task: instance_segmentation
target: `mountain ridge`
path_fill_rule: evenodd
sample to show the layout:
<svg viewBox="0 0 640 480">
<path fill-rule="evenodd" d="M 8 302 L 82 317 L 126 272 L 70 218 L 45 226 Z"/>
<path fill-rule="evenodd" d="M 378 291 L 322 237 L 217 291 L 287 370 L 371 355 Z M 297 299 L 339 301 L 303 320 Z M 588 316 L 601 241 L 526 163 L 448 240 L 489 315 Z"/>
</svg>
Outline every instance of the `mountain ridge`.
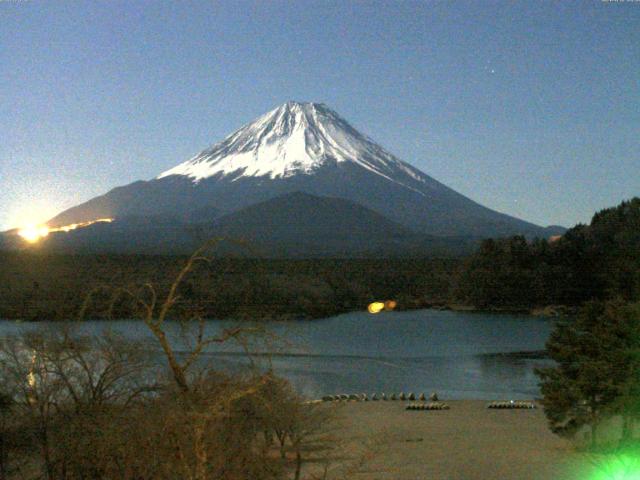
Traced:
<svg viewBox="0 0 640 480">
<path fill-rule="evenodd" d="M 412 230 L 430 235 L 449 236 L 497 237 L 517 234 L 546 237 L 558 233 L 558 229 L 547 229 L 485 207 L 462 195 L 386 151 L 324 104 L 287 102 L 243 126 L 227 137 L 188 160 L 148 181 L 139 181 L 113 190 L 59 214 L 48 222 L 50 226 L 60 226 L 96 218 L 165 215 L 196 223 L 198 218 L 185 218 L 186 213 L 213 207 L 222 216 L 272 198 L 298 191 L 313 195 L 341 198 L 360 204 Z"/>
</svg>

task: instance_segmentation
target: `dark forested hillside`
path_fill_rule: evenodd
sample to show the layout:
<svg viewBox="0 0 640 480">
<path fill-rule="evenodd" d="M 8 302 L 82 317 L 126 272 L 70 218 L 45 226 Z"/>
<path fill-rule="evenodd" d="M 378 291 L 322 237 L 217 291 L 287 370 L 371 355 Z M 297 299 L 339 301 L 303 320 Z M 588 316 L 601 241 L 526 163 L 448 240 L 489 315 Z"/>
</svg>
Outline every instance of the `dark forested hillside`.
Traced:
<svg viewBox="0 0 640 480">
<path fill-rule="evenodd" d="M 275 260 L 226 258 L 203 263 L 185 280 L 180 291 L 181 302 L 175 307 L 176 314 L 188 314 L 195 309 L 205 316 L 213 318 L 242 318 L 323 317 L 366 308 L 370 301 L 396 299 L 399 308 L 411 308 L 446 304 L 450 296 L 454 273 L 460 261 L 443 259 L 315 260 Z M 108 304 L 116 287 L 124 287 L 134 292 L 148 281 L 156 286 L 161 298 L 166 294 L 172 281 L 186 261 L 186 257 L 174 256 L 100 255 L 40 255 L 0 252 L 0 318 L 32 320 L 67 319 L 76 317 L 88 293 L 96 288 L 109 287 L 96 295 L 87 316 L 105 319 Z M 131 318 L 133 310 L 128 302 L 119 302 L 112 313 L 115 318 Z"/>
<path fill-rule="evenodd" d="M 290 259 L 297 258 L 412 258 L 430 256 L 442 257 L 464 255 L 473 252 L 479 243 L 480 237 L 438 237 L 414 231 L 366 207 L 348 200 L 294 192 L 263 201 L 218 218 L 216 209 L 201 209 L 191 214 L 190 218 L 209 217 L 208 221 L 186 221 L 185 217 L 137 216 L 119 218 L 111 222 L 102 222 L 67 232 L 53 232 L 32 246 L 16 235 L 0 235 L 0 250 L 3 241 L 7 242 L 5 249 L 26 250 L 48 254 L 108 254 L 189 255 L 209 238 L 220 237 L 244 241 L 242 247 L 232 241 L 221 242 L 212 253 L 216 256 L 235 256 Z"/>
<path fill-rule="evenodd" d="M 578 305 L 590 299 L 604 299 L 618 297 L 628 301 L 637 301 L 640 297 L 640 198 L 634 198 L 615 207 L 602 210 L 594 215 L 590 225 L 578 225 L 557 239 L 528 242 L 521 236 L 498 240 L 485 240 L 477 252 L 467 260 L 458 281 L 457 296 L 462 300 L 479 308 L 496 307 L 511 307 L 526 308 L 551 304 Z"/>
<path fill-rule="evenodd" d="M 579 306 L 587 300 L 617 298 L 630 302 L 640 300 L 640 199 L 636 198 L 594 215 L 590 225 L 578 225 L 557 238 L 528 241 L 521 236 L 483 241 L 476 253 L 465 259 L 410 258 L 334 259 L 294 259 L 216 258 L 200 267 L 183 284 L 178 312 L 195 308 L 204 315 L 213 318 L 236 317 L 267 318 L 296 317 L 323 317 L 365 308 L 370 301 L 393 298 L 401 309 L 454 304 L 483 309 L 526 310 L 551 305 Z M 99 255 L 58 255 L 0 251 L 0 318 L 41 319 L 64 319 L 76 316 L 87 293 L 98 286 L 124 287 L 134 290 L 148 281 L 156 285 L 160 293 L 167 291 L 170 283 L 187 259 L 183 256 Z M 103 318 L 109 295 L 97 296 L 89 315 Z M 131 305 L 121 302 L 113 312 L 114 316 L 124 318 L 132 315 Z"/>
</svg>

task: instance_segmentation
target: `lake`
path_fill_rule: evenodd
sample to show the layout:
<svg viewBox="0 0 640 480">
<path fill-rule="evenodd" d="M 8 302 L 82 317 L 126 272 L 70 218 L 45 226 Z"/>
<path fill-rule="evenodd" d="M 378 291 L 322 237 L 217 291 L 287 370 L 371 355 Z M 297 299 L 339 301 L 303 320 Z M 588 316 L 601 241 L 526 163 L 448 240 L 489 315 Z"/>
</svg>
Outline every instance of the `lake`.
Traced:
<svg viewBox="0 0 640 480">
<path fill-rule="evenodd" d="M 529 399 L 539 396 L 538 380 L 533 371 L 534 367 L 551 365 L 552 361 L 532 355 L 514 355 L 520 352 L 542 351 L 554 324 L 553 320 L 526 315 L 419 310 L 407 312 L 386 312 L 376 315 L 358 312 L 345 314 L 326 319 L 266 323 L 269 334 L 251 342 L 251 349 L 261 354 L 256 357 L 259 364 L 272 366 L 276 372 L 290 380 L 302 394 L 312 398 L 338 393 L 409 392 L 438 392 L 441 398 L 460 399 Z M 237 370 L 247 363 L 238 345 L 226 345 L 222 347 L 207 349 L 201 362 L 226 370 Z M 94 334 L 110 327 L 131 339 L 145 339 L 150 335 L 141 321 L 86 321 L 78 328 Z M 45 328 L 59 328 L 59 324 L 44 322 L 39 324 L 4 321 L 0 323 L 0 337 L 45 324 Z M 238 323 L 212 320 L 207 322 L 207 333 L 214 333 Z M 175 322 L 169 327 L 175 342 L 183 344 L 188 337 Z"/>
</svg>

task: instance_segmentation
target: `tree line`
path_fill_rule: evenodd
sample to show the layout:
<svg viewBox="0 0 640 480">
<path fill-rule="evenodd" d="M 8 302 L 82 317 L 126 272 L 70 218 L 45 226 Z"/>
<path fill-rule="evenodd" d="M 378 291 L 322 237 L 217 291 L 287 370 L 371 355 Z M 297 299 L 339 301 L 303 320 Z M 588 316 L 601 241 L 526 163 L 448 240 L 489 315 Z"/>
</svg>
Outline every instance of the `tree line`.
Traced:
<svg viewBox="0 0 640 480">
<path fill-rule="evenodd" d="M 483 241 L 477 252 L 468 258 L 461 268 L 455 287 L 455 296 L 462 302 L 481 308 L 508 308 L 529 309 L 536 306 L 555 305 L 578 306 L 590 300 L 605 300 L 619 297 L 628 302 L 640 300 L 640 198 L 634 198 L 615 207 L 603 210 L 594 215 L 590 225 L 577 225 L 558 238 L 534 240 L 530 242 L 520 236 L 503 239 L 490 239 Z"/>
<path fill-rule="evenodd" d="M 354 259 L 274 260 L 254 258 L 212 258 L 209 263 L 198 266 L 180 287 L 180 299 L 171 312 L 177 315 L 197 304 L 201 312 L 209 318 L 263 319 L 302 318 L 321 318 L 351 311 L 362 311 L 373 301 L 395 299 L 400 308 L 416 308 L 445 304 L 450 300 L 451 283 L 459 263 L 458 259 L 438 258 L 396 259 Z M 46 255 L 0 252 L 0 318 L 30 320 L 64 320 L 76 317 L 88 293 L 101 287 L 117 284 L 135 290 L 146 283 L 153 283 L 161 294 L 167 294 L 170 284 L 167 279 L 175 277 L 187 257 L 127 255 Z M 123 299 L 109 310 L 111 296 L 103 290 L 95 296 L 88 315 L 96 319 L 131 318 L 133 310 L 130 299 Z"/>
<path fill-rule="evenodd" d="M 604 300 L 619 297 L 631 302 L 640 299 L 640 198 L 634 198 L 615 207 L 596 213 L 589 225 L 577 225 L 558 238 L 528 240 L 521 236 L 484 240 L 474 254 L 464 258 L 281 259 L 219 257 L 200 267 L 181 287 L 181 297 L 186 305 L 198 304 L 203 314 L 211 318 L 321 318 L 351 311 L 362 311 L 372 301 L 394 299 L 401 309 L 462 305 L 478 309 L 529 310 L 550 305 L 578 306 L 592 299 Z M 164 294 L 170 286 L 166 279 L 175 277 L 186 258 L 179 256 L 109 255 L 58 255 L 0 252 L 0 319 L 49 320 L 75 318 L 87 293 L 99 287 L 116 283 L 134 289 L 150 281 Z M 97 299 L 91 312 L 94 318 L 129 318 L 132 313 L 132 305 L 123 300 L 108 312 L 103 307 L 110 304 L 108 296 Z M 181 312 L 179 303 L 174 309 L 175 313 Z"/>
</svg>

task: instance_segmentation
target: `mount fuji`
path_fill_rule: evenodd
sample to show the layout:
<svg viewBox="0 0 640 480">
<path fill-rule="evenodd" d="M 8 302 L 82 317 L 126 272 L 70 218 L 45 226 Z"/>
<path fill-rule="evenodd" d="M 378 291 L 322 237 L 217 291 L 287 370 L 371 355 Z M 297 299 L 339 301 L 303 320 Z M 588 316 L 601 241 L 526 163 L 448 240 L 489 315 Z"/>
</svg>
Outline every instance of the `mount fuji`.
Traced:
<svg viewBox="0 0 640 480">
<path fill-rule="evenodd" d="M 223 218 L 226 222 L 241 210 L 280 197 L 295 201 L 297 192 L 313 196 L 340 199 L 365 208 L 376 215 L 384 217 L 403 230 L 423 235 L 473 238 L 505 236 L 515 234 L 544 237 L 557 233 L 560 227 L 544 228 L 485 207 L 458 193 L 409 164 L 399 159 L 358 131 L 325 104 L 287 102 L 239 129 L 220 142 L 148 181 L 140 181 L 117 188 L 61 213 L 46 223 L 50 228 L 114 217 L 114 224 L 132 218 L 159 218 L 185 224 L 201 224 L 214 225 Z M 341 209 L 336 207 L 335 215 L 341 215 Z M 274 202 L 281 207 L 284 202 Z"/>
</svg>

